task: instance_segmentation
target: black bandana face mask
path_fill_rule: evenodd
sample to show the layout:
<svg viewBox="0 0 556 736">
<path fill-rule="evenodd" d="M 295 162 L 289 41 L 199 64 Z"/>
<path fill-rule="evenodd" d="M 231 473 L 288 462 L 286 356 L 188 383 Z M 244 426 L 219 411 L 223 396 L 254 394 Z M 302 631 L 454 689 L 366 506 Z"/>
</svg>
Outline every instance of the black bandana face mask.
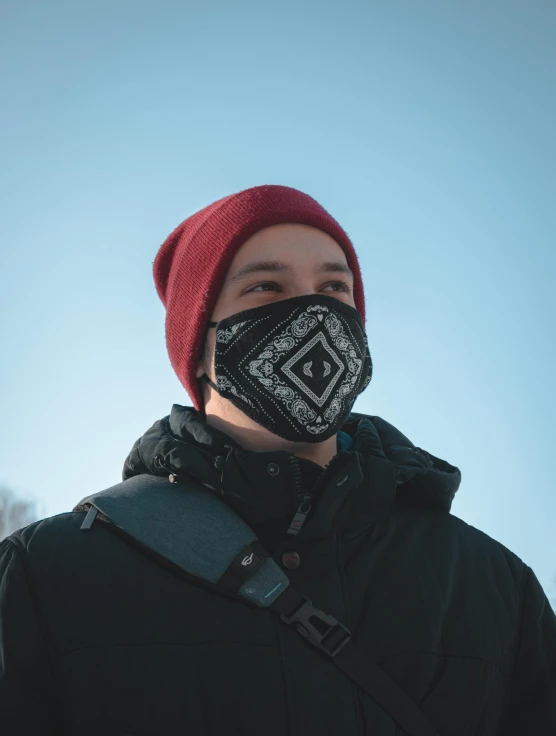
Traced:
<svg viewBox="0 0 556 736">
<path fill-rule="evenodd" d="M 336 434 L 347 419 L 357 396 L 366 388 L 372 378 L 372 363 L 360 312 L 331 296 L 309 295 L 282 300 L 235 314 L 209 326 L 216 328 L 215 366 L 216 384 L 207 376 L 202 376 L 219 395 L 227 399 L 249 417 L 273 433 L 288 440 L 313 443 L 322 441 Z"/>
</svg>

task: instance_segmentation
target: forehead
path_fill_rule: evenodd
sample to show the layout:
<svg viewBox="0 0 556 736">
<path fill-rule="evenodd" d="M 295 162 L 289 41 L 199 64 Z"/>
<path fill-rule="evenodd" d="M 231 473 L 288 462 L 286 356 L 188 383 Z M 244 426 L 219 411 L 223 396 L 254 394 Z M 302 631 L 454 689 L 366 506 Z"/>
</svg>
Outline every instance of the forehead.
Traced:
<svg viewBox="0 0 556 736">
<path fill-rule="evenodd" d="M 343 263 L 347 263 L 344 252 L 338 243 L 328 234 L 314 227 L 298 224 L 289 223 L 271 226 L 258 231 L 241 246 L 235 255 L 228 271 L 229 275 L 249 261 L 255 260 L 279 260 L 292 265 L 301 267 L 325 261 L 335 261 Z"/>
</svg>

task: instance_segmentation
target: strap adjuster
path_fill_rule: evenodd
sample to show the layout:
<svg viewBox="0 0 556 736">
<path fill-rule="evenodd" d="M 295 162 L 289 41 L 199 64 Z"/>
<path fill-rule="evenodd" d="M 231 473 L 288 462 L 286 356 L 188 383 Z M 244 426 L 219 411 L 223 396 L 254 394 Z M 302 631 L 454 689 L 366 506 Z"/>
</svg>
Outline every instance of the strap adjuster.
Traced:
<svg viewBox="0 0 556 736">
<path fill-rule="evenodd" d="M 309 599 L 305 599 L 304 603 L 290 616 L 281 615 L 281 619 L 288 624 L 295 624 L 298 632 L 317 648 L 332 657 L 336 656 L 351 639 L 351 632 L 333 617 L 314 607 Z"/>
</svg>

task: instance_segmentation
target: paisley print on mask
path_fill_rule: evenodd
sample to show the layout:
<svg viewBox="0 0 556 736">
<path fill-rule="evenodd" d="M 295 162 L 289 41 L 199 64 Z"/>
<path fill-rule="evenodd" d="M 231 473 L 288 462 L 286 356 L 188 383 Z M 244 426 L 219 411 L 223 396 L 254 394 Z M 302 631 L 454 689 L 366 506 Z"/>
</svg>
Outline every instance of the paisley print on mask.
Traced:
<svg viewBox="0 0 556 736">
<path fill-rule="evenodd" d="M 356 397 L 368 383 L 372 374 L 372 364 L 360 315 L 357 310 L 331 296 L 311 295 L 282 300 L 239 313 L 218 323 L 216 332 L 224 337 L 216 343 L 215 365 L 219 378 L 215 389 L 260 424 L 276 434 L 292 441 L 319 442 L 337 432 L 348 417 Z"/>
</svg>

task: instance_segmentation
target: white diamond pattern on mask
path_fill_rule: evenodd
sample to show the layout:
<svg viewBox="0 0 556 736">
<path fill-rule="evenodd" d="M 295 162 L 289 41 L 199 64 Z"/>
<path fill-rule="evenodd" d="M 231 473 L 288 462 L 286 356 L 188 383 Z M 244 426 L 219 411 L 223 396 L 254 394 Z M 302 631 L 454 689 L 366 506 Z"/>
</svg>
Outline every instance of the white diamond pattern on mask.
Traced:
<svg viewBox="0 0 556 736">
<path fill-rule="evenodd" d="M 343 409 L 343 398 L 351 394 L 355 387 L 362 367 L 362 361 L 358 356 L 353 344 L 345 334 L 341 320 L 325 306 L 312 305 L 303 312 L 278 336 L 264 347 L 255 360 L 250 360 L 246 366 L 249 374 L 286 407 L 288 412 L 310 433 L 317 435 L 327 431 L 333 421 Z M 332 373 L 333 367 L 337 367 L 322 394 L 318 396 L 292 369 L 319 343 L 331 359 L 333 363 L 320 359 L 324 369 L 322 374 L 325 378 Z M 324 328 L 334 347 L 330 343 L 322 329 L 288 361 L 280 369 L 300 391 L 301 396 L 281 379 L 274 369 L 275 365 L 284 354 L 293 348 L 315 327 Z M 326 403 L 343 373 L 345 373 L 343 380 L 337 390 L 337 394 L 322 415 L 311 408 L 305 399 L 310 399 L 319 409 Z M 313 361 L 306 361 L 302 368 L 304 374 L 311 377 Z M 347 368 L 337 354 L 333 347 L 344 357 Z"/>
<path fill-rule="evenodd" d="M 325 403 L 341 375 L 344 370 L 344 365 L 327 342 L 325 335 L 321 331 L 316 335 L 293 356 L 288 362 L 283 365 L 281 370 L 291 379 L 306 396 L 310 397 L 319 408 Z M 330 355 L 332 360 L 336 363 L 338 369 L 332 377 L 323 394 L 319 398 L 291 369 L 319 342 Z"/>
</svg>

